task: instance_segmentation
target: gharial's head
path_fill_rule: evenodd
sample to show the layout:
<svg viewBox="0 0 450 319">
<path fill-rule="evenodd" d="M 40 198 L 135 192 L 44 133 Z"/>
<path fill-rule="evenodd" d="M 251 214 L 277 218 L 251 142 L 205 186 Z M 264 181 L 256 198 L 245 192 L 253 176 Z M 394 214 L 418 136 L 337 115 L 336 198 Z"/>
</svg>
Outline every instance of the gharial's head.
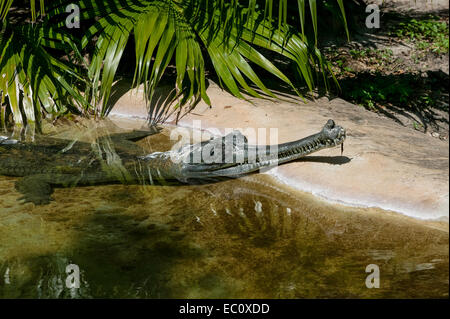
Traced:
<svg viewBox="0 0 450 319">
<path fill-rule="evenodd" d="M 338 125 L 336 125 L 334 121 L 330 118 L 325 125 L 320 133 L 320 136 L 317 137 L 317 139 L 323 146 L 327 147 L 331 147 L 336 146 L 340 144 L 345 141 L 346 135 L 346 130 L 342 127 Z"/>
<path fill-rule="evenodd" d="M 177 151 L 170 153 L 177 158 L 189 159 L 179 165 L 183 176 L 194 178 L 206 176 L 235 176 L 251 172 L 263 167 L 280 164 L 294 160 L 322 149 L 342 145 L 346 137 L 346 132 L 343 127 L 336 125 L 334 121 L 330 119 L 321 130 L 317 133 L 301 139 L 287 143 L 279 144 L 274 148 L 264 145 L 260 146 L 252 145 L 248 145 L 247 140 L 238 130 L 223 137 L 217 138 L 193 145 L 188 145 L 183 147 Z M 192 159 L 199 159 L 196 161 Z"/>
</svg>

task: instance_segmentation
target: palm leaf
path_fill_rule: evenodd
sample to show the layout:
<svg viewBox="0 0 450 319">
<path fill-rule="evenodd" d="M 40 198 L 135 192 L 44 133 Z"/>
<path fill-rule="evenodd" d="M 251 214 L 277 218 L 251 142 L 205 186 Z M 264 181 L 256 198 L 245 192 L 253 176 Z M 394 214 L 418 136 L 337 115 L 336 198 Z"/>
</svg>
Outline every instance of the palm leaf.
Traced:
<svg viewBox="0 0 450 319">
<path fill-rule="evenodd" d="M 83 0 L 77 1 L 53 0 L 45 18 L 49 20 L 58 15 L 65 16 L 65 8 L 67 4 L 74 3 L 80 7 L 82 20 L 89 21 L 96 20 L 81 41 L 82 48 L 86 49 L 89 43 L 94 43 L 94 50 L 89 68 L 89 75 L 93 87 L 85 93 L 95 105 L 101 104 L 100 114 L 105 115 L 111 110 L 108 104 L 118 67 L 130 37 L 134 37 L 136 57 L 136 66 L 133 83 L 136 87 L 143 84 L 151 121 L 159 121 L 164 119 L 162 110 L 153 107 L 151 102 L 157 86 L 171 61 L 175 62 L 177 74 L 174 85 L 174 93 L 169 100 L 169 104 L 174 103 L 175 109 L 182 109 L 186 104 L 190 110 L 201 99 L 210 104 L 206 91 L 205 61 L 210 60 L 222 86 L 226 88 L 235 96 L 243 98 L 243 93 L 256 97 L 275 96 L 265 85 L 254 69 L 255 65 L 271 73 L 298 93 L 297 89 L 288 77 L 264 55 L 261 48 L 277 53 L 292 61 L 300 77 L 306 84 L 309 90 L 313 90 L 316 84 L 316 72 L 321 73 L 327 88 L 327 74 L 331 73 L 328 64 L 317 48 L 317 10 L 316 0 L 309 0 L 307 4 L 310 10 L 314 40 L 310 43 L 305 34 L 305 1 L 297 0 L 300 23 L 301 35 L 288 25 L 288 0 L 179 0 Z M 342 0 L 337 1 L 345 20 L 345 14 Z M 55 27 L 63 27 L 64 21 L 60 21 Z"/>
<path fill-rule="evenodd" d="M 284 56 L 294 62 L 298 72 L 311 91 L 315 85 L 316 64 L 322 74 L 329 72 L 328 66 L 313 45 L 309 43 L 305 36 L 298 35 L 287 24 L 287 0 L 279 0 L 275 5 L 273 0 L 226 1 L 222 0 L 187 0 L 181 1 L 159 0 L 82 0 L 75 3 L 81 8 L 81 19 L 89 20 L 100 16 L 81 41 L 83 49 L 96 37 L 95 47 L 89 69 L 89 75 L 93 84 L 92 90 L 88 94 L 96 106 L 102 100 L 101 114 L 106 115 L 109 110 L 108 103 L 116 73 L 125 48 L 131 36 L 134 36 L 136 56 L 136 68 L 133 82 L 135 86 L 143 84 L 146 100 L 150 106 L 156 88 L 169 63 L 174 60 L 176 67 L 175 93 L 169 102 L 177 102 L 174 108 L 181 108 L 186 105 L 194 105 L 201 99 L 210 104 L 206 91 L 205 68 L 205 59 L 210 59 L 222 86 L 226 87 L 233 95 L 243 98 L 243 93 L 258 97 L 266 96 L 275 97 L 255 71 L 253 64 L 271 73 L 296 90 L 293 84 L 257 47 L 261 47 Z M 63 12 L 67 1 L 57 0 L 53 3 L 54 9 L 47 15 L 49 19 Z M 317 34 L 317 23 L 315 1 L 309 0 L 315 34 Z M 159 121 L 161 113 L 159 109 L 149 110 L 151 121 Z M 305 17 L 303 1 L 298 1 L 301 24 L 303 30 Z M 274 8 L 278 8 L 278 19 L 274 18 Z M 278 20 L 278 27 L 274 28 L 271 23 Z M 257 9 L 263 5 L 265 10 Z"/>
<path fill-rule="evenodd" d="M 77 81 L 84 81 L 76 72 L 74 66 L 63 63 L 55 58 L 46 51 L 43 44 L 50 43 L 62 45 L 63 40 L 66 44 L 69 38 L 65 35 L 51 30 L 31 25 L 13 26 L 4 23 L 0 32 L 0 46 L 1 50 L 0 71 L 0 93 L 2 101 L 6 102 L 12 113 L 15 125 L 21 128 L 26 122 L 33 123 L 39 120 L 42 113 L 60 114 L 69 111 L 75 112 L 88 108 L 88 104 L 73 84 Z"/>
<path fill-rule="evenodd" d="M 38 12 L 41 16 L 45 15 L 45 2 L 44 0 L 40 0 L 39 5 L 40 3 L 40 11 L 37 11 L 36 2 L 35 0 L 30 0 L 30 8 L 32 21 L 35 22 L 37 17 Z M 0 0 L 0 20 L 4 20 L 6 17 L 12 5 L 14 0 Z"/>
</svg>

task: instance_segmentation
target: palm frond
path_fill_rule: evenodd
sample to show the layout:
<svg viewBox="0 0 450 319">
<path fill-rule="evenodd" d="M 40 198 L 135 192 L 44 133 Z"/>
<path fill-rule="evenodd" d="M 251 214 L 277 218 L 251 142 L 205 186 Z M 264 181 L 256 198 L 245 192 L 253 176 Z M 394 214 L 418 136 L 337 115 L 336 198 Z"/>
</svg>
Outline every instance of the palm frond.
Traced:
<svg viewBox="0 0 450 319">
<path fill-rule="evenodd" d="M 30 0 L 30 8 L 32 21 L 35 22 L 37 17 L 38 13 L 42 16 L 45 15 L 45 2 L 44 0 L 40 0 L 39 4 L 40 6 L 39 7 L 40 11 L 37 11 L 36 0 Z M 14 0 L 0 0 L 0 21 L 4 20 L 6 17 L 12 5 Z"/>
<path fill-rule="evenodd" d="M 7 13 L 8 13 L 11 6 L 13 2 L 13 0 L 0 0 L 0 20 L 3 21 L 6 17 Z"/>
<path fill-rule="evenodd" d="M 171 62 L 175 62 L 177 76 L 174 85 L 174 93 L 168 102 L 178 110 L 187 105 L 191 107 L 201 100 L 211 104 L 206 92 L 206 61 L 211 62 L 221 85 L 237 97 L 244 98 L 243 93 L 256 97 L 275 96 L 256 72 L 255 67 L 261 68 L 275 76 L 298 93 L 297 89 L 290 79 L 265 55 L 268 50 L 292 60 L 299 75 L 311 91 L 317 83 L 317 74 L 322 74 L 326 88 L 330 68 L 317 47 L 317 0 L 297 0 L 300 24 L 298 28 L 288 24 L 292 3 L 285 0 L 81 0 L 55 0 L 46 3 L 48 8 L 44 11 L 44 1 L 40 0 L 40 16 L 45 14 L 46 28 L 40 28 L 40 34 L 44 29 L 49 32 L 36 38 L 22 37 L 21 46 L 33 48 L 30 52 L 46 59 L 39 59 L 44 65 L 28 69 L 23 68 L 25 55 L 8 37 L 3 36 L 6 46 L 0 63 L 5 68 L 12 64 L 14 69 L 8 69 L 8 81 L 3 81 L 3 97 L 7 96 L 16 118 L 20 121 L 19 100 L 11 97 L 17 90 L 28 97 L 24 105 L 49 105 L 49 100 L 28 87 L 39 85 L 43 92 L 53 92 L 57 100 L 70 99 L 75 108 L 89 109 L 89 105 L 81 98 L 81 94 L 70 85 L 72 81 L 80 80 L 76 67 L 64 64 L 48 54 L 44 46 L 59 49 L 69 48 L 80 57 L 79 47 L 72 41 L 66 41 L 67 35 L 53 31 L 63 29 L 65 21 L 52 19 L 58 15 L 66 17 L 66 5 L 74 3 L 80 8 L 81 19 L 85 21 L 95 21 L 81 40 L 80 49 L 87 49 L 89 43 L 94 43 L 94 50 L 88 70 L 88 75 L 92 84 L 84 94 L 96 105 L 102 103 L 100 113 L 105 116 L 109 110 L 108 102 L 119 64 L 129 39 L 134 36 L 136 63 L 133 82 L 135 86 L 144 85 L 146 100 L 150 106 L 157 86 Z M 314 37 L 311 41 L 305 36 L 306 11 L 309 7 Z M 0 0 L 0 17 L 5 18 L 13 0 Z M 152 109 L 149 118 L 155 122 L 163 119 L 161 109 Z M 36 0 L 31 0 L 30 5 L 33 22 L 37 18 Z M 45 81 L 36 81 L 35 70 L 47 76 Z M 53 100 L 52 110 L 61 111 L 64 107 Z M 336 0 L 343 16 L 345 21 L 343 0 Z M 33 118 L 29 111 L 26 117 Z M 11 36 L 18 36 L 16 30 Z M 43 100 L 34 101 L 38 97 Z"/>
<path fill-rule="evenodd" d="M 175 82 L 175 93 L 170 102 L 176 102 L 175 108 L 180 108 L 187 104 L 193 105 L 202 99 L 209 105 L 210 101 L 206 93 L 205 59 L 210 59 L 221 84 L 234 95 L 242 98 L 244 93 L 257 97 L 268 96 L 275 97 L 254 70 L 255 65 L 271 73 L 295 90 L 292 81 L 266 57 L 259 48 L 275 52 L 286 57 L 294 62 L 300 76 L 311 91 L 315 85 L 315 78 L 314 74 L 319 66 L 319 72 L 325 73 L 330 70 L 313 43 L 309 43 L 304 33 L 300 34 L 287 24 L 288 0 L 280 0 L 276 3 L 272 0 L 230 0 L 186 0 L 182 1 L 164 0 L 82 0 L 76 2 L 81 11 L 81 19 L 87 20 L 100 17 L 88 30 L 81 43 L 84 49 L 95 38 L 95 47 L 89 69 L 89 75 L 93 84 L 92 91 L 87 92 L 96 106 L 102 100 L 101 115 L 108 113 L 108 103 L 118 66 L 130 37 L 134 35 L 136 62 L 134 85 L 143 84 L 147 102 L 151 102 L 156 87 L 172 59 L 175 63 L 177 75 Z M 54 10 L 47 15 L 50 18 L 63 12 L 64 4 L 68 1 L 56 0 Z M 309 5 L 316 35 L 317 33 L 317 20 L 314 0 L 310 0 Z M 304 28 L 305 6 L 303 1 L 298 0 L 302 31 Z M 157 114 L 150 114 L 152 121 L 161 119 Z M 273 27 L 273 21 L 278 21 L 278 27 Z M 274 17 L 276 7 L 278 11 L 278 18 Z"/>
<path fill-rule="evenodd" d="M 88 104 L 74 85 L 75 81 L 83 81 L 82 77 L 78 75 L 75 67 L 60 61 L 48 53 L 44 47 L 44 43 L 53 48 L 71 42 L 67 36 L 54 30 L 26 24 L 22 26 L 11 26 L 4 22 L 0 34 L 0 90 L 1 102 L 6 104 L 11 110 L 15 125 L 19 127 L 26 122 L 33 123 L 39 120 L 42 113 L 58 114 L 69 110 L 73 112 L 88 108 Z"/>
</svg>

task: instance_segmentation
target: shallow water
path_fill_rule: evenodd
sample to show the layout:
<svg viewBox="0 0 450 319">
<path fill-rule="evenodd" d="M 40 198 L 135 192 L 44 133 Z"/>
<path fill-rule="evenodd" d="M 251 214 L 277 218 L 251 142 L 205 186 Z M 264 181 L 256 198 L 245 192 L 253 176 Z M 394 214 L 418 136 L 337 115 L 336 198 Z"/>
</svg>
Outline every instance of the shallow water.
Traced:
<svg viewBox="0 0 450 319">
<path fill-rule="evenodd" d="M 13 189 L 16 178 L 0 177 L 0 297 L 5 298 L 219 298 L 405 298 L 448 297 L 449 280 L 448 259 L 448 224 L 424 222 L 376 209 L 360 209 L 331 205 L 277 184 L 264 174 L 255 174 L 244 178 L 205 185 L 170 186 L 114 185 L 56 189 L 50 205 L 20 204 L 16 199 L 21 196 Z M 149 151 L 164 150 L 170 146 L 167 137 L 163 134 L 148 138 L 138 143 Z M 75 263 L 81 271 L 80 289 L 66 288 L 66 266 Z M 380 268 L 380 288 L 367 289 L 365 267 L 374 263 Z M 68 130 L 59 135 L 71 136 Z"/>
</svg>

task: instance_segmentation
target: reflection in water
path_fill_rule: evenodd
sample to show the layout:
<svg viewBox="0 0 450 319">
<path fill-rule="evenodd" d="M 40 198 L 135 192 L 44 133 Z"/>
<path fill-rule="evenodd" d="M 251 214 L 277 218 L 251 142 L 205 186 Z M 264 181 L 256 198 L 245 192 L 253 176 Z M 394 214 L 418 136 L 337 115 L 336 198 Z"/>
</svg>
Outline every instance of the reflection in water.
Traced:
<svg viewBox="0 0 450 319">
<path fill-rule="evenodd" d="M 119 298 L 226 298 L 405 297 L 448 297 L 448 225 L 428 224 L 374 209 L 342 208 L 322 203 L 304 194 L 297 194 L 276 185 L 266 175 L 253 175 L 244 178 L 203 185 L 172 186 L 112 185 L 56 189 L 52 203 L 44 206 L 22 205 L 17 202 L 19 195 L 14 189 L 15 178 L 0 177 L 0 298 Z M 378 264 L 381 274 L 381 289 L 367 289 L 365 267 L 370 264 Z M 170 148 L 166 136 L 161 134 L 137 143 L 149 152 Z M 115 157 L 113 141 L 100 148 L 107 165 L 113 165 L 117 174 L 122 174 L 120 159 Z M 80 288 L 66 288 L 66 266 L 74 263 L 80 268 Z"/>
</svg>

